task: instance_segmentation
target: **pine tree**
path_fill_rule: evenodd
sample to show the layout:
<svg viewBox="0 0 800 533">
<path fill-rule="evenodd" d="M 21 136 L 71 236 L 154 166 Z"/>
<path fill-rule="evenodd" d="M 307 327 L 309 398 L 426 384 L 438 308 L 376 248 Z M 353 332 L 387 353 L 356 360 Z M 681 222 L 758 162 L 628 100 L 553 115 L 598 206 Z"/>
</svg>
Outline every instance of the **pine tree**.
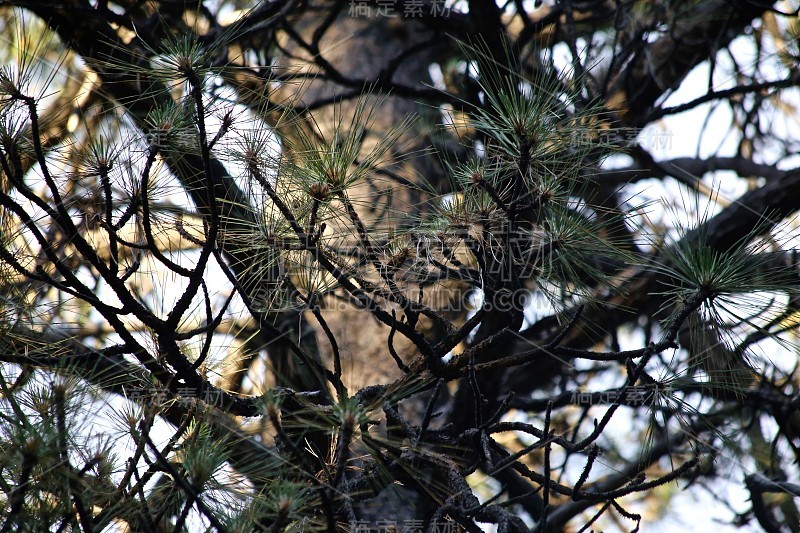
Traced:
<svg viewBox="0 0 800 533">
<path fill-rule="evenodd" d="M 800 208 L 800 171 L 792 168 L 794 124 L 779 128 L 779 119 L 797 118 L 797 13 L 791 3 L 653 2 L 342 2 L 48 2 L 33 0 L 0 6 L 3 66 L 0 70 L 0 473 L 1 531 L 478 531 L 493 524 L 498 531 L 637 530 L 645 522 L 688 523 L 685 498 L 712 497 L 730 525 L 796 530 L 798 418 L 796 380 L 798 277 L 795 212 Z M 710 102 L 729 113 L 731 130 L 710 149 L 700 137 L 697 157 L 678 157 L 678 144 L 692 132 L 671 117 L 701 112 Z M 721 495 L 714 485 L 732 477 L 742 492 Z M 699 96 L 688 97 L 702 68 L 708 72 Z M 718 134 L 711 110 L 702 133 Z"/>
</svg>

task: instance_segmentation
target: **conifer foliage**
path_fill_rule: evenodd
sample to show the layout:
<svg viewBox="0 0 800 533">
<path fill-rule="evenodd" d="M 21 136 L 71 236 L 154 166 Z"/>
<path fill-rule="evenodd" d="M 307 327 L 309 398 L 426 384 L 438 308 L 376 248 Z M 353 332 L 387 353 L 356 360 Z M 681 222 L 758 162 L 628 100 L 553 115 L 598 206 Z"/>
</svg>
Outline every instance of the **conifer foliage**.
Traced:
<svg viewBox="0 0 800 533">
<path fill-rule="evenodd" d="M 737 527 L 778 531 L 798 529 L 800 418 L 797 375 L 799 170 L 797 166 L 798 43 L 796 2 L 477 2 L 332 0 L 243 2 L 11 0 L 0 7 L 0 474 L 0 531 L 540 531 L 637 530 L 649 521 L 688 527 L 695 512 Z"/>
</svg>

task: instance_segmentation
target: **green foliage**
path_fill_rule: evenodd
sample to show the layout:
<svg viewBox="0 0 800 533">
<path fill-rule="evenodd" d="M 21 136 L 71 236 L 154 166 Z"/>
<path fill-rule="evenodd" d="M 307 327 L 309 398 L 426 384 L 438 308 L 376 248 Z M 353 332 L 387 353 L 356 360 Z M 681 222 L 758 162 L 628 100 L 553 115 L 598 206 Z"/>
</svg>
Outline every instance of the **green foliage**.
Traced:
<svg viewBox="0 0 800 533">
<path fill-rule="evenodd" d="M 627 152 L 647 163 L 640 146 L 624 141 L 618 104 L 592 94 L 591 62 L 567 72 L 529 57 L 526 47 L 495 51 L 487 46 L 454 46 L 465 91 L 425 96 L 460 124 L 434 125 L 423 136 L 415 115 L 386 125 L 381 114 L 393 105 L 391 68 L 360 84 L 323 60 L 320 40 L 336 19 L 330 18 L 305 41 L 293 34 L 291 15 L 261 5 L 273 18 L 221 27 L 203 5 L 167 22 L 154 13 L 147 28 L 125 18 L 155 8 L 144 3 L 109 26 L 120 42 L 91 41 L 80 29 L 70 42 L 89 57 L 103 83 L 96 122 L 83 110 L 62 122 L 63 139 L 48 143 L 42 110 L 65 65 L 46 61 L 59 46 L 21 39 L 13 64 L 0 70 L 0 493 L 2 531 L 49 529 L 64 531 L 329 531 L 355 529 L 362 515 L 375 522 L 408 507 L 433 531 L 441 523 L 473 531 L 490 522 L 501 531 L 561 530 L 579 516 L 585 530 L 610 509 L 639 524 L 641 516 L 625 509 L 638 498 L 684 477 L 694 482 L 707 476 L 720 447 L 745 455 L 731 434 L 743 427 L 740 406 L 773 416 L 788 447 L 794 449 L 792 378 L 773 379 L 758 364 L 753 346 L 791 328 L 798 302 L 796 258 L 770 236 L 787 211 L 761 213 L 760 222 L 724 246 L 709 215 L 667 240 L 661 227 L 646 235 L 639 205 L 601 182 L 607 159 Z M 296 79 L 292 73 L 236 67 L 262 39 L 274 39 L 273 48 L 294 61 L 309 55 L 319 68 L 295 76 L 337 80 L 355 91 L 334 95 L 319 113 L 297 94 L 277 104 L 270 99 Z M 480 502 L 469 482 L 478 471 L 498 484 L 497 494 Z M 636 453 L 621 448 L 610 424 L 624 412 Z M 633 349 L 620 349 L 624 312 L 638 324 Z M 361 382 L 348 365 L 364 352 L 364 375 L 379 369 L 387 379 Z M 299 44 L 298 57 L 285 51 L 281 31 Z M 776 451 L 769 465 L 778 477 L 786 461 Z M 531 301 L 541 301 L 547 316 L 531 319 Z M 591 473 L 603 446 L 604 476 Z M 447 149 L 437 154 L 430 139 L 447 139 Z M 369 515 L 374 504 L 385 516 Z"/>
</svg>

